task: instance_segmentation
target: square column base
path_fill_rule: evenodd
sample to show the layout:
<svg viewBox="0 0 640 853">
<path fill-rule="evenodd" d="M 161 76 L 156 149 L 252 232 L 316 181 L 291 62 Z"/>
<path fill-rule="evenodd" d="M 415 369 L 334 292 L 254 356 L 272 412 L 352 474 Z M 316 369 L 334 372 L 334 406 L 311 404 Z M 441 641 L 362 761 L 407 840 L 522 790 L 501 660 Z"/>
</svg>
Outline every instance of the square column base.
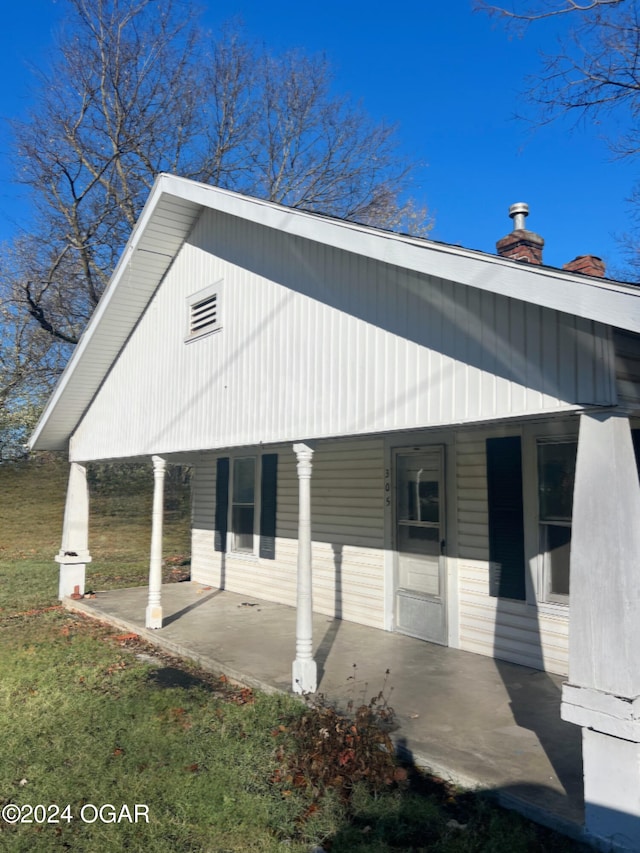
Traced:
<svg viewBox="0 0 640 853">
<path fill-rule="evenodd" d="M 145 627 L 149 629 L 158 629 L 162 628 L 163 618 L 162 606 L 153 606 L 149 605 L 146 609 Z"/>
<path fill-rule="evenodd" d="M 86 564 L 92 560 L 89 556 L 85 562 L 63 562 L 64 558 L 57 557 L 56 560 L 59 564 L 59 580 L 58 599 L 62 600 L 75 594 L 83 597 L 85 590 Z"/>
<path fill-rule="evenodd" d="M 583 727 L 583 750 L 585 805 L 585 830 L 587 838 L 600 849 L 627 853 L 640 851 L 640 744 Z"/>
<path fill-rule="evenodd" d="M 311 659 L 309 660 L 295 660 L 292 665 L 292 689 L 294 693 L 301 694 L 306 694 L 315 693 L 317 689 L 317 666 L 315 660 Z"/>
</svg>

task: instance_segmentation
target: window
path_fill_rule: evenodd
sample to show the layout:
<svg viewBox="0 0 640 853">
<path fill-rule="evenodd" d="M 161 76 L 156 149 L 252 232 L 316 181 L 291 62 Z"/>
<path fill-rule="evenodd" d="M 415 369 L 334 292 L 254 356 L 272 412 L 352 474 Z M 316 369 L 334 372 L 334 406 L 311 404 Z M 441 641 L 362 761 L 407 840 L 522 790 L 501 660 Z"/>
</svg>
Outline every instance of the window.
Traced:
<svg viewBox="0 0 640 853">
<path fill-rule="evenodd" d="M 538 443 L 538 498 L 540 541 L 540 551 L 542 555 L 546 596 L 549 600 L 568 603 L 570 580 L 570 554 L 572 511 L 577 443 L 573 441 Z"/>
<path fill-rule="evenodd" d="M 231 516 L 232 550 L 236 552 L 249 553 L 254 553 L 255 486 L 255 457 L 245 457 L 233 459 L 233 466 Z"/>
<path fill-rule="evenodd" d="M 221 326 L 220 303 L 222 282 L 218 282 L 206 288 L 187 298 L 188 312 L 188 317 L 186 341 L 188 342 L 208 335 L 219 330 Z"/>
<path fill-rule="evenodd" d="M 230 552 L 252 555 L 256 553 L 256 539 L 259 539 L 258 555 L 264 559 L 276 559 L 277 481 L 277 454 L 262 454 L 259 466 L 257 457 L 251 456 L 218 458 L 216 465 L 216 496 L 214 546 L 215 550 L 223 553 Z"/>
</svg>

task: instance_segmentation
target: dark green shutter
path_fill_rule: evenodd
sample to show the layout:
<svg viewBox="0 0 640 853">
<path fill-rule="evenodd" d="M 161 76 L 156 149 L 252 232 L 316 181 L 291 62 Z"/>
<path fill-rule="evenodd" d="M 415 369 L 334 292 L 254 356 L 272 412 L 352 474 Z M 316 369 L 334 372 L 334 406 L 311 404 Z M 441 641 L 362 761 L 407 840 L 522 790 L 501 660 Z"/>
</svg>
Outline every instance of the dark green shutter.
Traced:
<svg viewBox="0 0 640 853">
<path fill-rule="evenodd" d="M 277 508 L 277 454 L 266 454 L 262 456 L 261 489 L 260 536 L 259 557 L 267 559 L 275 559 L 276 518 Z"/>
<path fill-rule="evenodd" d="M 229 475 L 229 458 L 217 458 L 216 485 L 216 498 L 215 521 L 214 546 L 215 551 L 226 552 L 228 521 Z"/>
<path fill-rule="evenodd" d="M 489 528 L 490 596 L 522 600 L 526 600 L 525 569 L 521 442 L 519 436 L 487 439 L 486 446 Z"/>
</svg>

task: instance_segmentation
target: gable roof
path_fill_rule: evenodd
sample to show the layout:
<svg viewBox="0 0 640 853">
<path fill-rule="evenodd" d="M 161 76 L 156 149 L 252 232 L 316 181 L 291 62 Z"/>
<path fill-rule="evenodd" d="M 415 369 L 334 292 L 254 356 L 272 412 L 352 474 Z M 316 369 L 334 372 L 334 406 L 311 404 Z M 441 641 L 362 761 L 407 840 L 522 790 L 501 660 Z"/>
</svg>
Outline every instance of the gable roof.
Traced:
<svg viewBox="0 0 640 853">
<path fill-rule="evenodd" d="M 109 284 L 56 387 L 30 440 L 31 449 L 65 449 L 68 441 L 202 211 L 210 208 L 237 218 L 415 272 L 433 276 L 640 333 L 640 288 L 542 266 L 528 265 L 499 256 L 390 232 L 276 204 L 163 173 L 157 178 L 143 210 L 114 271 Z"/>
</svg>

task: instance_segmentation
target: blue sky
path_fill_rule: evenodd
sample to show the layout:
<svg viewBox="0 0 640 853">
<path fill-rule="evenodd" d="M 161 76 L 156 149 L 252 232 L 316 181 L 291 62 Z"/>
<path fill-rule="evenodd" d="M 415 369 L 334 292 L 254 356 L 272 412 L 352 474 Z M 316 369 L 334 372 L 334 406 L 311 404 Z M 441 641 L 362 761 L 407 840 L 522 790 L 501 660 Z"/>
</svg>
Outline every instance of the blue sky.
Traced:
<svg viewBox="0 0 640 853">
<path fill-rule="evenodd" d="M 494 253 L 496 240 L 512 230 L 507 207 L 521 200 L 531 205 L 528 227 L 545 237 L 544 262 L 558 267 L 580 254 L 593 253 L 605 259 L 610 276 L 622 265 L 622 253 L 616 238 L 629 229 L 628 197 L 637 172 L 630 161 L 613 160 L 602 138 L 608 125 L 573 127 L 567 122 L 534 130 L 514 117 L 522 108 L 527 76 L 536 70 L 539 49 L 553 50 L 556 24 L 545 23 L 531 29 L 523 39 L 513 38 L 486 16 L 472 13 L 471 0 L 408 0 L 396 5 L 378 0 L 324 0 L 320 2 L 293 0 L 205 0 L 205 21 L 213 30 L 230 17 L 242 17 L 247 35 L 274 50 L 293 48 L 326 54 L 334 69 L 334 91 L 360 101 L 372 116 L 398 124 L 402 150 L 408 157 L 424 163 L 412 193 L 429 208 L 435 218 L 434 239 Z M 1 0 L 3 26 L 0 38 L 0 69 L 5 83 L 0 94 L 0 118 L 9 119 L 28 107 L 32 75 L 28 65 L 43 63 L 64 3 L 53 0 L 28 0 L 18 3 Z M 28 225 L 28 208 L 12 181 L 7 159 L 11 141 L 4 125 L 0 129 L 0 240 L 9 240 L 18 225 Z"/>
</svg>

